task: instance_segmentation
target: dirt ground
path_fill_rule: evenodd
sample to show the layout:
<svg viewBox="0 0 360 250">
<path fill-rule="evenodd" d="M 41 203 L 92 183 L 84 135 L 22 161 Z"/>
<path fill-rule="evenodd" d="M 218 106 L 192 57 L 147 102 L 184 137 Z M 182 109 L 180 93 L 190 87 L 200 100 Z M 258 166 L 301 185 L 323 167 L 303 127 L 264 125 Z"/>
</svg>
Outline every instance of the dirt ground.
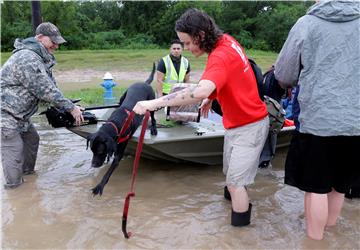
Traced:
<svg viewBox="0 0 360 250">
<path fill-rule="evenodd" d="M 57 82 L 61 89 L 66 90 L 77 90 L 77 89 L 93 87 L 97 86 L 103 82 L 103 77 L 106 71 L 102 71 L 90 69 L 82 70 L 74 69 L 76 70 L 62 71 L 54 71 L 55 78 Z M 132 83 L 138 81 L 143 81 L 148 78 L 150 72 L 138 71 L 110 71 L 114 79 L 114 82 L 118 83 L 124 86 L 127 86 Z M 202 71 L 191 71 L 190 76 L 191 82 L 197 83 L 201 77 Z M 154 78 L 156 80 L 156 74 Z M 154 87 L 155 83 L 153 82 Z"/>
</svg>

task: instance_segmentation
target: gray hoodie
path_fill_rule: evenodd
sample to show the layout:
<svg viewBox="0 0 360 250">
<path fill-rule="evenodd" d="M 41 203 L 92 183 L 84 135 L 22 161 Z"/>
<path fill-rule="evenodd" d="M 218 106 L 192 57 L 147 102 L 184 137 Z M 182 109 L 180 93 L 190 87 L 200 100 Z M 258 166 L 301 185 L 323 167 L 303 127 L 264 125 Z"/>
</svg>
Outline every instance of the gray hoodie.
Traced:
<svg viewBox="0 0 360 250">
<path fill-rule="evenodd" d="M 55 60 L 53 56 L 47 52 L 46 48 L 34 38 L 30 38 L 22 40 L 17 38 L 14 44 L 15 49 L 13 54 L 3 66 L 0 73 L 1 77 L 0 81 L 1 85 L 1 127 L 4 128 L 16 129 L 20 131 L 27 131 L 30 124 L 30 117 L 38 110 L 38 104 L 40 100 L 51 103 L 56 107 L 63 108 L 70 110 L 74 109 L 74 104 L 69 100 L 65 98 L 57 87 L 55 80 L 52 75 L 51 67 L 55 64 Z"/>
<path fill-rule="evenodd" d="M 298 98 L 300 109 L 299 119 L 300 127 L 300 132 L 323 136 L 333 136 L 342 135 L 349 136 L 360 135 L 360 14 L 360 2 L 346 0 L 334 1 L 321 1 L 311 7 L 305 16 L 301 17 L 292 28 L 284 45 L 277 59 L 275 67 L 275 77 L 286 86 L 300 85 L 300 90 Z"/>
</svg>

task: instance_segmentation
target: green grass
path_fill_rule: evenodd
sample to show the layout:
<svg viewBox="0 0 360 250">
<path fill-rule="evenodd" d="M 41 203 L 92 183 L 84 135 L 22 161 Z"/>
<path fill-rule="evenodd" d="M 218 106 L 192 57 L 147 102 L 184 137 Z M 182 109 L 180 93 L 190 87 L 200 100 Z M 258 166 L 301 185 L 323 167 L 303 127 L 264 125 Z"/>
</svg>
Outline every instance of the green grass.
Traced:
<svg viewBox="0 0 360 250">
<path fill-rule="evenodd" d="M 74 99 L 80 99 L 82 100 L 78 103 L 81 105 L 85 107 L 104 104 L 104 98 L 103 100 L 104 91 L 103 89 L 99 87 L 100 88 L 85 88 L 80 90 L 72 91 L 63 91 L 63 93 L 67 98 Z M 113 91 L 114 102 L 118 102 L 121 96 L 125 91 L 127 89 L 119 87 L 115 87 L 114 86 Z"/>
<path fill-rule="evenodd" d="M 108 71 L 114 70 L 121 71 L 148 71 L 154 61 L 157 61 L 168 53 L 170 52 L 165 49 L 149 49 L 139 50 L 118 49 L 114 50 L 89 50 L 67 51 L 58 51 L 54 53 L 57 61 L 56 69 L 59 70 L 84 69 L 90 69 Z M 183 54 L 190 59 L 195 68 L 203 67 L 206 58 L 198 59 L 196 60 L 188 51 Z M 1 64 L 3 64 L 9 57 L 12 53 L 1 53 Z"/>
<path fill-rule="evenodd" d="M 124 71 L 128 72 L 135 71 L 143 71 L 148 72 L 153 62 L 157 61 L 169 52 L 167 49 L 149 49 L 139 50 L 118 49 L 114 50 L 96 50 L 60 51 L 56 52 L 55 56 L 57 60 L 57 64 L 55 68 L 57 71 L 80 70 L 117 71 Z M 81 98 L 81 104 L 84 106 L 103 105 L 103 88 L 100 87 L 101 79 L 94 79 L 83 83 L 66 83 L 68 82 L 59 83 L 59 86 L 66 97 L 73 99 Z M 276 61 L 277 53 L 255 50 L 246 50 L 248 57 L 254 59 L 264 72 Z M 188 58 L 191 65 L 191 69 L 200 71 L 204 69 L 207 57 L 206 55 L 196 59 L 190 52 L 185 51 L 184 56 Z M 113 89 L 113 95 L 117 101 L 124 91 L 125 86 L 133 81 L 126 79 L 119 83 L 122 87 L 118 86 Z M 8 59 L 11 53 L 1 53 L 1 65 Z"/>
<path fill-rule="evenodd" d="M 56 69 L 62 71 L 76 69 L 90 69 L 106 71 L 116 70 L 119 71 L 148 71 L 152 62 L 157 61 L 169 52 L 167 49 L 149 49 L 139 50 L 118 49 L 114 50 L 89 50 L 67 51 L 59 51 L 54 54 L 57 60 Z M 265 71 L 275 62 L 277 55 L 276 53 L 256 50 L 247 50 L 246 52 L 249 57 L 254 59 L 261 68 Z M 204 69 L 207 56 L 205 55 L 199 58 L 195 58 L 190 52 L 185 51 L 184 56 L 188 58 L 190 62 L 192 70 L 202 70 Z M 1 65 L 8 59 L 11 53 L 7 52 L 5 53 L 1 53 Z"/>
</svg>

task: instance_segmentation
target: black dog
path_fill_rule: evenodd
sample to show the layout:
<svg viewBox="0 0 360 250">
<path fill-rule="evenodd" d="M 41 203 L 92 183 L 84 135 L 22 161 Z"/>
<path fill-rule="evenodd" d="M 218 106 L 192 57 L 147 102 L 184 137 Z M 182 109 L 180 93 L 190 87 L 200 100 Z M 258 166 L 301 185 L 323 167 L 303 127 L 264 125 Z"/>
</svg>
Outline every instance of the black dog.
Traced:
<svg viewBox="0 0 360 250">
<path fill-rule="evenodd" d="M 138 101 L 155 99 L 155 94 L 151 86 L 151 82 L 153 81 L 155 70 L 155 63 L 153 69 L 148 79 L 143 83 L 133 83 L 122 96 L 119 101 L 120 107 L 113 112 L 107 122 L 101 126 L 97 132 L 88 136 L 87 141 L 87 148 L 90 141 L 90 147 L 93 153 L 93 156 L 91 166 L 97 168 L 102 166 L 106 158 L 109 162 L 110 156 L 115 155 L 110 167 L 103 177 L 100 183 L 95 187 L 92 190 L 93 195 L 102 194 L 104 187 L 107 183 L 112 173 L 118 165 L 123 155 L 129 139 L 137 129 L 143 120 L 143 115 L 135 115 L 133 121 L 125 132 L 125 136 L 123 141 L 117 144 L 118 135 L 132 109 Z M 150 128 L 152 136 L 157 134 L 156 121 L 154 117 L 154 112 L 151 112 L 151 123 Z"/>
</svg>

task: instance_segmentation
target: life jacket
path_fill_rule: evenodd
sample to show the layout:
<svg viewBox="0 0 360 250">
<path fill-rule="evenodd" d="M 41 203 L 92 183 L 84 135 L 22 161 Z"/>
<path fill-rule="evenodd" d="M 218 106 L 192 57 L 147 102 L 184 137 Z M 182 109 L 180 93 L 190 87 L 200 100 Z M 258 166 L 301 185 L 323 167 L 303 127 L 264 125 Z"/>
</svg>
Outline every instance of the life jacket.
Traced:
<svg viewBox="0 0 360 250">
<path fill-rule="evenodd" d="M 165 56 L 161 59 L 164 61 L 166 71 L 165 76 L 163 87 L 163 93 L 168 94 L 171 90 L 172 84 L 177 83 L 183 83 L 185 78 L 189 63 L 187 59 L 185 57 L 181 56 L 181 60 L 180 65 L 179 74 L 177 73 L 172 61 L 170 55 Z"/>
</svg>

